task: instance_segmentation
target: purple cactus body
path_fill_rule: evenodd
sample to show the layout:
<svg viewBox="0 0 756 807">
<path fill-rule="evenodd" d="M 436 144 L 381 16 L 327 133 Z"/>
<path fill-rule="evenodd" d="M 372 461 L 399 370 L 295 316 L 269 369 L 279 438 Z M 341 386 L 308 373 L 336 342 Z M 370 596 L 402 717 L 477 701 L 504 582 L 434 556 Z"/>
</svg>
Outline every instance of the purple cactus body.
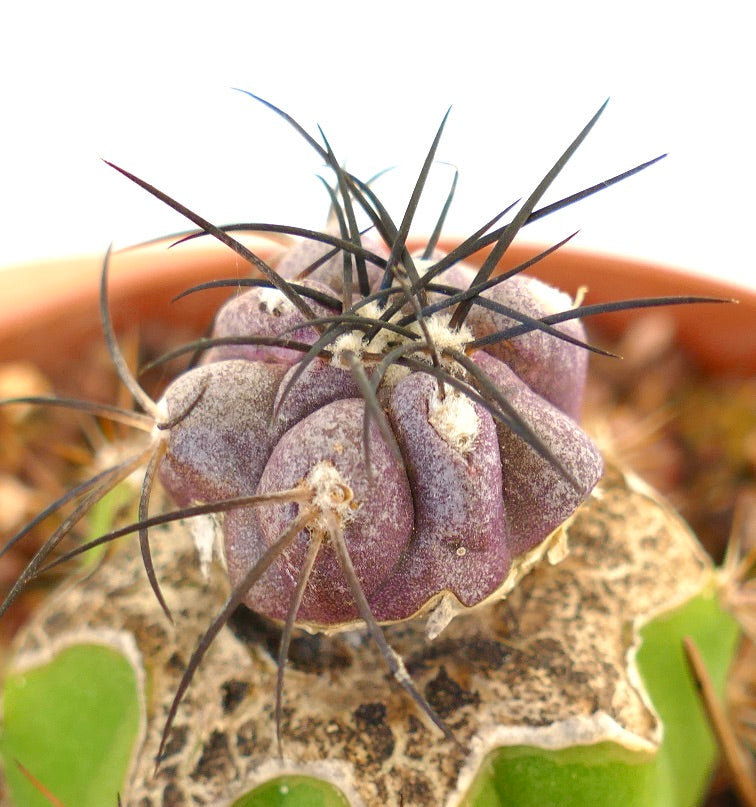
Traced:
<svg viewBox="0 0 756 807">
<path fill-rule="evenodd" d="M 504 510 L 513 556 L 533 548 L 569 517 L 604 473 L 601 453 L 573 419 L 537 394 L 508 366 L 482 350 L 475 355 L 475 361 L 503 393 L 513 407 L 580 484 L 577 490 L 554 465 L 503 424 L 497 424 L 498 441 L 500 449 Z"/>
<path fill-rule="evenodd" d="M 277 272 L 287 280 L 294 281 L 304 272 L 306 279 L 322 283 L 339 296 L 343 290 L 343 257 L 340 251 L 328 258 L 310 272 L 309 267 L 333 252 L 333 247 L 325 243 L 308 240 L 301 240 L 282 256 L 276 267 Z M 389 251 L 383 241 L 369 234 L 362 237 L 361 242 L 364 248 L 384 258 L 388 257 Z M 383 268 L 367 260 L 366 268 L 371 289 L 376 287 L 383 275 Z M 357 284 L 355 274 L 353 270 L 353 283 Z"/>
<path fill-rule="evenodd" d="M 260 480 L 257 492 L 264 494 L 295 487 L 310 475 L 315 466 L 334 469 L 351 491 L 353 498 L 342 521 L 347 545 L 362 588 L 368 598 L 379 583 L 388 575 L 411 538 L 413 526 L 413 504 L 406 473 L 393 456 L 375 426 L 370 431 L 370 458 L 372 478 L 368 476 L 362 442 L 364 402 L 359 398 L 337 400 L 321 407 L 291 428 L 276 444 Z M 230 513 L 226 518 L 226 553 L 232 583 L 237 582 L 258 558 L 259 554 L 281 534 L 292 521 L 296 511 L 295 504 L 277 504 L 265 509 L 247 509 Z M 317 558 L 299 613 L 299 620 L 316 624 L 329 625 L 358 620 L 356 608 L 332 546 L 326 541 Z M 294 546 L 281 556 L 261 582 L 249 592 L 246 602 L 253 609 L 278 618 L 284 618 L 301 568 L 308 540 L 308 530 L 303 530 Z M 316 522 L 310 530 L 322 529 Z"/>
<path fill-rule="evenodd" d="M 595 485 L 603 470 L 600 454 L 572 417 L 580 408 L 585 370 L 583 349 L 536 330 L 474 354 L 474 360 L 542 447 L 539 451 L 477 401 L 447 382 L 442 392 L 431 372 L 402 370 L 383 379 L 375 392 L 403 461 L 399 462 L 370 414 L 368 461 L 362 435 L 366 406 L 358 382 L 334 347 L 332 362 L 319 357 L 300 367 L 301 353 L 276 346 L 231 347 L 234 360 L 217 361 L 227 348 L 212 348 L 203 366 L 176 380 L 164 396 L 170 419 L 188 414 L 172 427 L 160 478 L 179 504 L 297 489 L 311 490 L 315 502 L 316 474 L 333 474 L 350 498 L 349 509 L 335 507 L 355 573 L 375 619 L 387 622 L 410 618 L 447 591 L 467 608 L 488 599 L 505 582 L 515 557 L 536 547 L 567 519 Z M 249 608 L 277 619 L 286 619 L 310 541 L 316 533 L 322 539 L 296 618 L 312 628 L 336 628 L 359 621 L 360 614 L 324 516 L 315 509 L 312 519 L 244 597 Z M 290 500 L 231 510 L 224 515 L 225 554 L 232 584 L 237 584 L 302 511 L 303 502 Z M 278 335 L 306 318 L 276 291 L 256 288 L 235 297 L 218 315 L 214 335 Z M 553 313 L 558 302 L 572 303 L 568 297 L 533 279 L 513 277 L 485 294 L 534 318 Z M 466 326 L 474 339 L 515 324 L 509 317 L 474 306 Z M 289 275 L 313 260 L 311 248 L 297 248 L 281 263 Z M 457 265 L 443 275 L 443 282 L 464 289 L 475 273 Z M 316 327 L 305 325 L 292 335 L 310 344 L 320 336 Z M 559 327 L 582 339 L 582 325 L 570 322 Z M 305 283 L 334 295 L 335 290 L 309 278 Z M 360 359 L 368 378 L 377 359 Z M 361 337 L 354 338 L 349 349 L 360 351 Z M 467 376 L 456 366 L 453 370 L 463 381 Z"/>
<path fill-rule="evenodd" d="M 255 489 L 272 447 L 270 424 L 276 392 L 288 366 L 236 359 L 205 365 L 182 375 L 171 384 L 164 396 L 168 419 L 180 418 L 179 422 L 172 426 L 166 454 L 160 466 L 160 481 L 180 506 L 246 495 Z"/>
<path fill-rule="evenodd" d="M 511 559 L 502 509 L 501 468 L 495 426 L 489 413 L 479 405 L 465 403 L 469 408 L 463 433 L 449 433 L 453 427 L 443 415 L 444 406 L 454 407 L 460 394 L 447 389 L 445 398 L 440 400 L 437 383 L 427 374 L 415 373 L 401 380 L 392 392 L 389 413 L 407 468 L 415 504 L 415 532 L 404 556 L 370 605 L 381 620 L 398 620 L 418 611 L 439 592 L 451 591 L 463 605 L 475 605 L 495 590 L 509 570 Z"/>
<path fill-rule="evenodd" d="M 300 369 L 298 365 L 292 366 L 285 375 L 279 387 L 274 407 L 275 417 L 272 425 L 275 435 L 280 436 L 293 425 L 326 404 L 339 399 L 360 397 L 359 386 L 350 372 L 321 359 L 317 358 L 305 368 L 289 388 L 296 372 Z"/>
<path fill-rule="evenodd" d="M 213 337 L 259 336 L 270 337 L 286 336 L 292 340 L 312 344 L 317 338 L 317 331 L 306 323 L 306 316 L 277 289 L 255 288 L 231 298 L 219 311 L 214 322 Z M 207 352 L 205 362 L 212 362 L 228 359 L 244 359 L 293 364 L 301 358 L 301 352 L 276 345 L 218 345 Z M 314 280 L 305 280 L 300 284 L 332 296 L 334 290 Z M 327 316 L 335 312 L 312 300 L 307 301 L 315 316 Z M 304 326 L 288 331 L 300 323 Z"/>
<path fill-rule="evenodd" d="M 486 351 L 508 365 L 534 391 L 576 420 L 580 418 L 583 391 L 587 372 L 588 355 L 585 349 L 558 339 L 540 330 L 533 330 L 521 335 L 487 346 Z M 574 305 L 570 296 L 533 277 L 516 275 L 482 292 L 481 296 L 528 316 L 538 319 L 570 309 Z M 518 325 L 517 321 L 503 314 L 481 306 L 473 306 L 466 322 L 476 337 L 484 337 Z M 441 275 L 441 281 L 460 288 L 469 287 L 475 273 L 467 267 L 457 265 Z M 554 327 L 576 340 L 585 341 L 587 335 L 580 320 L 572 319 Z"/>
</svg>

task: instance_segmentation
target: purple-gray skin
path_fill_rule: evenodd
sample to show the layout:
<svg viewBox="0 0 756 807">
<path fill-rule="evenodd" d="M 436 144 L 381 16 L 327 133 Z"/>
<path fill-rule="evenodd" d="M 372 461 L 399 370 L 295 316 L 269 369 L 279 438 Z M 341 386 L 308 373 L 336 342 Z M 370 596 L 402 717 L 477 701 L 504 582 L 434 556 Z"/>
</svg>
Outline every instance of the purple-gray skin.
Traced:
<svg viewBox="0 0 756 807">
<path fill-rule="evenodd" d="M 504 362 L 534 391 L 576 420 L 580 418 L 584 385 L 587 374 L 588 353 L 585 349 L 558 339 L 540 330 L 534 330 L 511 339 L 486 346 L 485 351 Z M 516 275 L 482 292 L 481 296 L 531 317 L 538 319 L 567 310 L 573 306 L 572 299 L 565 293 L 535 278 L 523 275 Z M 478 339 L 521 324 L 513 319 L 483 306 L 473 306 L 465 323 Z M 476 274 L 468 267 L 458 265 L 440 275 L 440 282 L 467 289 Z M 575 339 L 585 341 L 586 335 L 582 324 L 577 318 L 555 325 L 558 330 Z"/>
<path fill-rule="evenodd" d="M 317 331 L 306 323 L 306 316 L 277 289 L 263 288 L 254 288 L 232 298 L 221 308 L 216 316 L 212 336 L 216 338 L 242 336 L 286 337 L 292 340 L 312 344 L 317 338 Z M 301 358 L 301 353 L 296 350 L 277 346 L 244 344 L 217 346 L 208 351 L 204 361 L 208 363 L 231 359 L 255 360 L 293 364 Z M 315 280 L 302 280 L 301 285 L 332 295 L 334 290 Z M 335 313 L 313 300 L 308 300 L 308 305 L 318 318 Z M 304 327 L 288 330 L 300 323 Z"/>
<path fill-rule="evenodd" d="M 311 470 L 315 464 L 325 462 L 334 467 L 348 483 L 353 495 L 353 509 L 345 526 L 345 537 L 357 576 L 368 601 L 378 585 L 389 576 L 412 539 L 413 525 L 413 501 L 406 473 L 393 456 L 375 426 L 370 431 L 370 458 L 372 477 L 368 475 L 362 443 L 362 426 L 365 403 L 359 398 L 337 400 L 320 408 L 291 428 L 276 444 L 258 485 L 258 492 L 263 494 L 295 487 Z M 238 582 L 260 555 L 288 526 L 296 513 L 296 504 L 276 504 L 269 507 L 239 510 L 229 513 L 225 518 L 226 555 L 232 584 Z M 320 550 L 299 611 L 298 621 L 325 626 L 356 621 L 359 617 L 333 545 L 326 541 Z M 258 585 L 253 587 L 245 601 L 249 607 L 270 617 L 285 618 L 309 539 L 309 530 L 303 530 L 292 547 L 280 557 Z"/>
<path fill-rule="evenodd" d="M 397 620 L 420 611 L 428 600 L 443 591 L 450 591 L 464 606 L 471 606 L 486 598 L 500 585 L 512 563 L 503 510 L 501 465 L 495 425 L 492 416 L 479 404 L 471 404 L 473 419 L 477 418 L 477 434 L 467 450 L 461 450 L 445 439 L 443 427 L 434 426 L 429 415 L 438 395 L 437 382 L 427 374 L 417 372 L 405 377 L 396 385 L 391 396 L 389 415 L 406 463 L 415 505 L 415 528 L 411 544 L 371 604 L 382 620 Z"/>
<path fill-rule="evenodd" d="M 274 405 L 275 417 L 272 424 L 272 431 L 277 439 L 296 423 L 328 403 L 346 398 L 360 398 L 359 386 L 350 372 L 317 357 L 301 373 L 295 381 L 294 375 L 300 368 L 296 363 L 287 372 L 279 386 Z"/>
<path fill-rule="evenodd" d="M 381 622 L 401 621 L 421 612 L 445 592 L 469 608 L 495 595 L 509 574 L 514 558 L 538 546 L 573 513 L 589 494 L 604 470 L 599 452 L 577 423 L 585 378 L 585 350 L 537 330 L 472 354 L 476 363 L 546 449 L 546 456 L 492 416 L 491 411 L 448 384 L 442 393 L 430 372 L 404 370 L 401 378 L 387 377 L 377 392 L 400 454 L 401 462 L 370 415 L 367 458 L 363 432 L 366 406 L 358 382 L 348 369 L 316 358 L 292 384 L 302 354 L 272 346 L 235 351 L 233 360 L 219 360 L 225 354 L 216 347 L 208 358 L 212 361 L 176 380 L 163 397 L 171 419 L 188 410 L 186 417 L 172 427 L 161 469 L 162 482 L 180 506 L 242 495 L 263 495 L 297 489 L 301 498 L 230 510 L 224 516 L 225 553 L 232 584 L 236 584 L 284 532 L 305 505 L 316 514 L 245 596 L 249 608 L 273 618 L 286 619 L 309 543 L 316 534 L 321 542 L 295 620 L 313 629 L 337 629 L 360 621 L 360 615 L 329 530 L 334 520 L 319 517 L 316 505 L 301 503 L 302 491 L 311 493 L 310 502 L 316 502 L 317 474 L 334 474 L 349 503 L 336 509 L 354 570 L 375 618 Z M 235 297 L 215 325 L 225 336 L 281 333 L 284 328 L 305 320 L 287 301 L 278 315 L 260 302 L 280 299 L 257 288 Z M 495 300 L 537 318 L 571 306 L 568 297 L 531 278 L 515 277 L 485 293 Z M 466 324 L 476 339 L 513 324 L 509 318 L 474 305 Z M 464 288 L 473 274 L 463 267 L 446 272 L 442 282 Z M 584 339 L 583 327 L 575 320 L 558 326 L 573 337 Z M 293 335 L 311 345 L 319 333 L 311 326 L 301 328 Z M 376 359 L 365 358 L 361 361 L 369 377 Z M 293 259 L 282 261 L 287 274 L 295 275 Z M 553 455 L 563 466 L 561 470 L 547 456 Z"/>
<path fill-rule="evenodd" d="M 505 517 L 512 555 L 516 556 L 533 548 L 561 524 L 576 509 L 599 480 L 603 472 L 603 461 L 599 450 L 572 418 L 534 392 L 508 365 L 480 350 L 475 356 L 475 361 L 503 393 L 513 407 L 579 482 L 577 490 L 554 465 L 502 424 L 496 423 L 500 453 Z M 573 346 L 561 342 L 570 351 Z"/>
<path fill-rule="evenodd" d="M 303 239 L 284 254 L 276 266 L 276 270 L 285 280 L 301 282 L 300 278 L 316 281 L 329 287 L 332 293 L 341 296 L 343 289 L 343 257 L 340 251 L 330 257 L 310 272 L 310 267 L 326 255 L 333 252 L 333 248 L 329 245 L 321 242 Z M 384 242 L 377 237 L 367 234 L 362 237 L 362 247 L 383 258 L 388 258 L 389 251 Z M 371 289 L 376 287 L 383 275 L 383 269 L 374 263 L 367 261 L 366 268 Z M 353 281 L 356 287 L 356 277 Z"/>
<path fill-rule="evenodd" d="M 288 369 L 287 365 L 237 359 L 205 365 L 194 369 L 177 378 L 170 386 L 163 397 L 169 419 L 181 418 L 171 429 L 166 453 L 160 467 L 160 480 L 179 506 L 247 495 L 254 490 L 272 449 L 272 437 L 269 429 L 275 397 L 281 379 Z"/>
</svg>

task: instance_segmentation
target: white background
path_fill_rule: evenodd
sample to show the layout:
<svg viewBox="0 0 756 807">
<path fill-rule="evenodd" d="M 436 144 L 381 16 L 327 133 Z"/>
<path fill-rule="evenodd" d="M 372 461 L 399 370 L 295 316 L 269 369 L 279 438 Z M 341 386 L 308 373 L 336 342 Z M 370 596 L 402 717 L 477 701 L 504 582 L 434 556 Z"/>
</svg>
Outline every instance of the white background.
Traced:
<svg viewBox="0 0 756 807">
<path fill-rule="evenodd" d="M 74 2 L 3 3 L 0 19 L 0 267 L 48 256 L 97 251 L 188 228 L 182 219 L 99 161 L 102 156 L 140 175 L 218 224 L 260 220 L 321 227 L 328 202 L 316 177 L 322 162 L 277 116 L 231 88 L 246 88 L 285 108 L 313 133 L 321 123 L 339 160 L 364 178 L 388 166 L 399 166 L 375 186 L 399 219 L 419 166 L 448 105 L 453 106 L 438 158 L 456 164 L 462 175 L 446 232 L 465 235 L 516 198 L 526 196 L 606 97 L 612 96 L 605 114 L 544 201 L 551 201 L 668 151 L 669 157 L 644 173 L 522 232 L 521 240 L 552 242 L 581 227 L 575 246 L 631 255 L 723 277 L 756 287 L 753 234 L 756 130 L 753 85 L 756 72 L 749 2 L 503 3 L 322 2 L 206 2 L 109 4 Z M 429 231 L 452 175 L 449 167 L 438 166 L 415 231 Z"/>
</svg>

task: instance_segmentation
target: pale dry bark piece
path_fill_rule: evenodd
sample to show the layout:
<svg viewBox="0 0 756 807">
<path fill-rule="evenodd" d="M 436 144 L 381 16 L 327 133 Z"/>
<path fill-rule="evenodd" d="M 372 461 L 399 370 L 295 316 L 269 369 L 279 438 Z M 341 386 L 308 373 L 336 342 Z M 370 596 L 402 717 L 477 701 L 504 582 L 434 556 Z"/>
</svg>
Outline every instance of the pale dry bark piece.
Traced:
<svg viewBox="0 0 756 807">
<path fill-rule="evenodd" d="M 147 668 L 150 720 L 131 781 L 121 794 L 125 804 L 146 807 L 200 803 L 223 805 L 279 772 L 301 772 L 332 779 L 357 805 L 457 805 L 488 752 L 504 744 L 523 743 L 552 748 L 611 739 L 634 751 L 653 753 L 660 740 L 660 725 L 641 686 L 634 663 L 640 624 L 690 598 L 712 583 L 712 567 L 683 521 L 641 484 L 611 468 L 593 496 L 581 507 L 569 528 L 569 555 L 556 567 L 543 560 L 506 599 L 455 619 L 437 639 L 429 643 L 421 620 L 386 628 L 389 641 L 401 655 L 420 690 L 470 752 L 458 750 L 419 718 L 403 692 L 393 683 L 375 647 L 359 631 L 329 637 L 297 636 L 292 646 L 284 691 L 284 763 L 275 762 L 273 712 L 278 628 L 253 616 L 235 619 L 233 630 L 222 631 L 201 665 L 179 709 L 160 771 L 153 777 L 154 758 L 169 705 L 185 665 L 199 637 L 227 595 L 227 582 L 217 566 L 204 584 L 187 529 L 153 530 L 152 547 L 163 590 L 176 620 L 176 629 L 169 626 L 146 581 L 136 541 L 128 541 L 93 575 L 73 583 L 50 600 L 22 637 L 19 662 L 70 633 L 102 629 L 126 631 L 134 636 Z"/>
</svg>

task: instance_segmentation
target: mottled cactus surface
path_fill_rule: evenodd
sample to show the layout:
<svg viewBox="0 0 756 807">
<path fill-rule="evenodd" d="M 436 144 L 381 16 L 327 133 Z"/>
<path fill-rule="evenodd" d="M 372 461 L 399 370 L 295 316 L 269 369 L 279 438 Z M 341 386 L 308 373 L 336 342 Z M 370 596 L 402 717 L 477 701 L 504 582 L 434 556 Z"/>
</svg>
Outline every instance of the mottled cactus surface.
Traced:
<svg viewBox="0 0 756 807">
<path fill-rule="evenodd" d="M 533 558 L 590 493 L 602 473 L 602 457 L 578 424 L 589 349 L 579 316 L 613 309 L 690 301 L 690 297 L 579 307 L 570 297 L 521 272 L 562 244 L 499 277 L 493 273 L 520 227 L 637 172 L 649 162 L 538 210 L 538 201 L 600 115 L 595 115 L 506 225 L 496 225 L 515 205 L 508 207 L 446 255 L 436 248 L 457 176 L 435 230 L 420 254 L 409 253 L 406 239 L 444 126 L 436 134 L 401 222 L 396 225 L 369 185 L 343 170 L 324 138 L 322 145 L 280 110 L 270 107 L 296 128 L 332 170 L 330 227 L 323 233 L 263 223 L 216 227 L 139 178 L 117 169 L 245 258 L 258 278 L 220 282 L 238 288 L 216 317 L 212 336 L 185 348 L 186 354 L 199 349 L 200 358 L 153 402 L 128 370 L 114 338 L 106 299 L 107 257 L 103 269 L 101 303 L 105 334 L 118 372 L 144 413 L 57 399 L 39 399 L 123 421 L 148 435 L 132 454 L 69 492 L 40 516 L 73 504 L 71 511 L 24 571 L 2 605 L 3 611 L 28 581 L 49 566 L 128 533 L 138 532 L 147 575 L 164 610 L 169 614 L 151 558 L 148 528 L 171 520 L 214 514 L 221 527 L 232 594 L 193 654 L 168 716 L 163 743 L 190 679 L 212 641 L 240 605 L 284 623 L 279 660 L 276 721 L 280 727 L 283 671 L 293 627 L 331 631 L 365 624 L 399 683 L 447 736 L 452 734 L 415 688 L 400 659 L 387 644 L 379 624 L 405 620 L 437 606 L 436 633 L 456 611 L 502 596 L 516 581 L 521 558 Z M 93 504 L 140 465 L 146 465 L 137 521 L 49 562 L 51 553 Z M 230 234 L 235 230 L 272 231 L 297 237 L 273 269 Z M 179 509 L 163 515 L 148 516 L 150 493 L 157 475 Z M 468 268 L 465 260 L 490 248 L 479 269 Z M 8 541 L 10 547 L 27 534 L 28 526 Z"/>
</svg>

